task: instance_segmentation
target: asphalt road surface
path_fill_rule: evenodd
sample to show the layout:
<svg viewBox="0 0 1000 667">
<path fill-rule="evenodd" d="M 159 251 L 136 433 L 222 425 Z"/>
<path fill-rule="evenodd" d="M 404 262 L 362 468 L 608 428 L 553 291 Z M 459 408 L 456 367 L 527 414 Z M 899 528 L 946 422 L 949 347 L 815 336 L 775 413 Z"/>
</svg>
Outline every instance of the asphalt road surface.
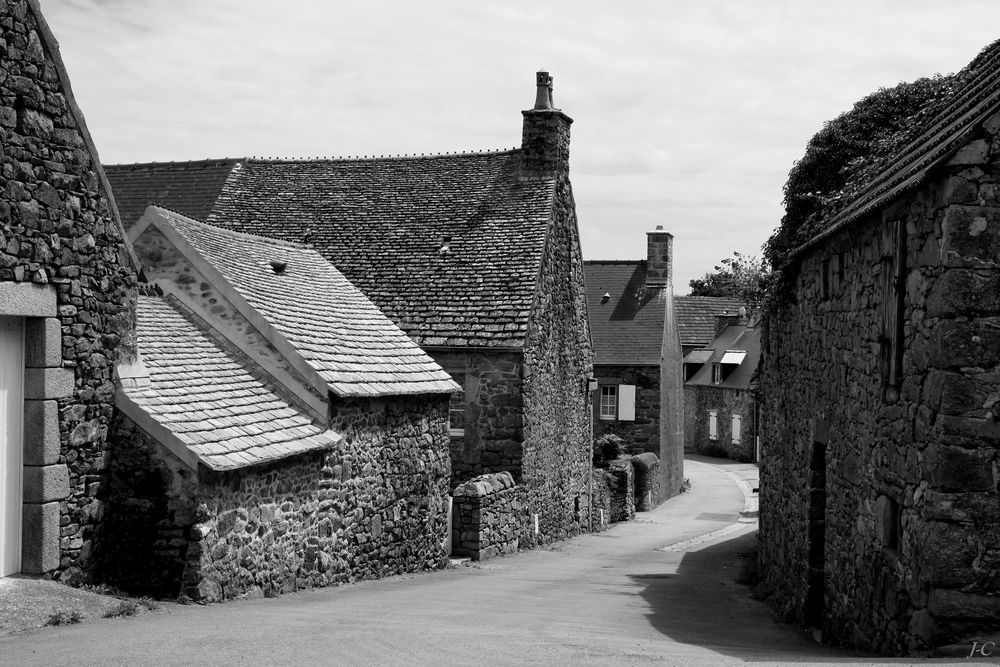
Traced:
<svg viewBox="0 0 1000 667">
<path fill-rule="evenodd" d="M 767 607 L 751 599 L 747 588 L 735 582 L 741 554 L 752 546 L 757 525 L 736 520 L 747 507 L 744 489 L 756 484 L 754 467 L 687 461 L 685 474 L 692 482 L 691 490 L 628 523 L 616 524 L 605 533 L 584 535 L 553 546 L 468 566 L 263 599 L 202 606 L 165 605 L 166 612 L 128 618 L 100 620 L 0 637 L 0 663 L 7 665 L 301 664 L 480 665 L 507 664 L 623 665 L 639 664 L 710 665 L 751 661 L 798 662 L 868 662 L 863 658 L 817 645 L 795 626 L 779 623 Z"/>
</svg>

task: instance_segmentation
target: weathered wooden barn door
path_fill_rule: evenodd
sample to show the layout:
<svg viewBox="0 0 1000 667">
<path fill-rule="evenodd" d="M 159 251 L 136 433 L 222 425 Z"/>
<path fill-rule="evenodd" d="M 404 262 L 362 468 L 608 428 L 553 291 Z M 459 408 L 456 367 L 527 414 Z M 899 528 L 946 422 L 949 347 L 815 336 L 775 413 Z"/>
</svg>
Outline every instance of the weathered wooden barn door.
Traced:
<svg viewBox="0 0 1000 667">
<path fill-rule="evenodd" d="M 23 375 L 23 318 L 0 317 L 0 577 L 20 572 L 22 493 Z"/>
</svg>

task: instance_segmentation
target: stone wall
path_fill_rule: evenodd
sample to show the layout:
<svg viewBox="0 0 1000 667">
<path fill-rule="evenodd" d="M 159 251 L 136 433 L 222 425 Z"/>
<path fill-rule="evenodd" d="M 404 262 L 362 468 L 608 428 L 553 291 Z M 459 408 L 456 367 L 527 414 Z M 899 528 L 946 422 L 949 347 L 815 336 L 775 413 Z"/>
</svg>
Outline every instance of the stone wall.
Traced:
<svg viewBox="0 0 1000 667">
<path fill-rule="evenodd" d="M 630 458 L 620 458 L 607 462 L 606 477 L 609 493 L 610 513 L 609 522 L 629 521 L 634 519 L 636 509 L 635 502 L 634 470 Z"/>
<path fill-rule="evenodd" d="M 157 447 L 153 439 L 120 411 L 115 413 L 111 432 L 115 445 L 110 459 L 107 491 L 102 497 L 105 515 L 95 550 L 96 578 L 123 590 L 159 598 L 177 596 L 188 553 L 189 533 L 198 515 L 199 486 L 197 473 L 170 453 L 166 448 Z"/>
<path fill-rule="evenodd" d="M 588 324 L 583 267 L 574 202 L 568 174 L 569 119 L 564 119 L 556 136 L 558 140 L 553 206 L 524 354 L 523 384 L 524 434 L 522 482 L 525 487 L 528 511 L 539 516 L 539 533 L 530 535 L 532 544 L 560 539 L 588 529 L 591 459 L 592 417 L 587 382 L 592 373 L 593 354 Z M 540 129 L 529 121 L 532 112 L 525 112 L 523 145 L 533 143 L 532 134 Z"/>
<path fill-rule="evenodd" d="M 993 117 L 974 140 L 918 190 L 840 232 L 801 257 L 792 300 L 767 318 L 764 339 L 760 551 L 763 585 L 773 604 L 788 617 L 822 627 L 826 639 L 884 653 L 917 652 L 930 647 L 982 637 L 1000 624 L 1000 505 L 997 486 L 1000 379 L 1000 187 L 999 116 Z"/>
<path fill-rule="evenodd" d="M 454 491 L 452 541 L 452 555 L 469 557 L 473 560 L 482 560 L 517 552 L 521 535 L 529 528 L 524 522 L 522 492 L 516 486 L 510 473 L 504 472 L 479 476 L 458 486 Z"/>
<path fill-rule="evenodd" d="M 745 390 L 695 385 L 684 385 L 685 451 L 712 456 L 720 456 L 746 462 L 753 462 L 756 456 L 755 401 L 752 392 Z M 732 414 L 741 415 L 741 438 L 738 444 L 732 442 Z M 717 410 L 717 440 L 711 440 L 709 436 L 709 410 Z"/>
<path fill-rule="evenodd" d="M 600 532 L 610 527 L 611 507 L 611 491 L 609 483 L 609 477 L 613 477 L 605 468 L 594 468 L 592 472 L 592 516 L 591 523 L 593 532 Z"/>
<path fill-rule="evenodd" d="M 520 353 L 496 351 L 471 352 L 466 350 L 427 349 L 434 360 L 462 384 L 465 396 L 464 435 L 450 437 L 452 488 L 481 474 L 508 471 L 517 482 L 521 479 L 523 430 L 522 379 L 522 357 Z"/>
<path fill-rule="evenodd" d="M 631 461 L 634 472 L 634 495 L 636 511 L 650 511 L 658 506 L 663 502 L 662 479 L 659 460 L 655 454 L 649 453 L 632 456 Z"/>
<path fill-rule="evenodd" d="M 660 451 L 660 427 L 659 423 L 660 399 L 659 366 L 615 366 L 599 365 L 594 367 L 594 375 L 599 381 L 612 380 L 636 386 L 635 421 L 603 420 L 598 419 L 595 404 L 594 423 L 594 440 L 607 433 L 612 433 L 622 438 L 625 444 L 625 452 L 632 454 L 650 452 L 658 456 Z"/>
<path fill-rule="evenodd" d="M 34 0 L 10 0 L 0 3 L 3 53 L 0 68 L 0 283 L 34 283 L 55 291 L 55 310 L 26 331 L 28 347 L 43 334 L 37 328 L 54 327 L 47 339 L 54 363 L 26 374 L 23 570 L 73 582 L 86 579 L 92 573 L 94 537 L 103 512 L 97 493 L 106 480 L 107 432 L 111 421 L 114 391 L 112 373 L 116 359 L 132 360 L 135 352 L 134 327 L 136 288 L 135 271 L 97 154 L 69 87 L 69 80 L 57 53 L 57 45 Z M 6 299 L 0 314 L 25 315 Z"/>
<path fill-rule="evenodd" d="M 444 549 L 448 528 L 447 398 L 438 396 L 336 401 L 331 409 L 331 424 L 344 438 L 336 448 L 230 472 L 214 473 L 202 468 L 196 482 L 145 434 L 122 420 L 113 466 L 116 481 L 109 501 L 122 518 L 107 527 L 103 542 L 109 546 L 130 544 L 140 552 L 155 555 L 153 562 L 167 571 L 152 574 L 162 595 L 184 594 L 195 600 L 219 600 L 242 596 L 273 595 L 298 589 L 380 577 L 396 573 L 441 567 L 448 559 Z M 122 584 L 135 586 L 137 563 L 130 552 L 115 549 L 102 558 L 103 570 Z M 136 532 L 130 518 L 150 520 L 155 526 Z M 176 558 L 183 558 L 182 577 L 176 580 Z M 136 498 L 126 498 L 128 485 L 136 485 Z"/>
</svg>

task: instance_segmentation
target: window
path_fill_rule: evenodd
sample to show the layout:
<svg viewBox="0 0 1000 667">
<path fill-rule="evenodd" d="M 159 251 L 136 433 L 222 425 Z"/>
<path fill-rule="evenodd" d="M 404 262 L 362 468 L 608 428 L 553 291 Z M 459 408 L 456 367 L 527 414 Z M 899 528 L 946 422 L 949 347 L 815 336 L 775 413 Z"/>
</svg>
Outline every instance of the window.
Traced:
<svg viewBox="0 0 1000 667">
<path fill-rule="evenodd" d="M 712 384 L 718 384 L 722 382 L 722 366 L 718 363 L 714 363 L 712 366 Z"/>
<path fill-rule="evenodd" d="M 618 387 L 615 385 L 602 385 L 600 389 L 599 418 L 602 420 L 613 420 L 617 418 L 617 411 Z"/>
<path fill-rule="evenodd" d="M 462 387 L 462 391 L 453 393 L 451 396 L 449 410 L 449 432 L 451 436 L 459 437 L 464 436 L 465 416 L 465 406 L 466 400 L 465 396 L 466 376 L 465 372 L 451 372 L 452 379 Z"/>
<path fill-rule="evenodd" d="M 885 400 L 891 403 L 895 402 L 902 379 L 903 338 L 904 334 L 904 302 L 906 271 L 905 263 L 906 255 L 906 227 L 902 220 L 898 220 L 883 231 L 881 272 L 882 276 L 881 305 L 881 334 L 879 340 L 882 383 L 886 389 Z"/>
<path fill-rule="evenodd" d="M 731 420 L 731 424 L 732 444 L 740 445 L 741 439 L 741 415 L 737 414 L 733 414 Z"/>
<path fill-rule="evenodd" d="M 709 410 L 709 421 L 708 425 L 709 431 L 709 440 L 718 440 L 718 435 L 717 410 Z"/>
</svg>

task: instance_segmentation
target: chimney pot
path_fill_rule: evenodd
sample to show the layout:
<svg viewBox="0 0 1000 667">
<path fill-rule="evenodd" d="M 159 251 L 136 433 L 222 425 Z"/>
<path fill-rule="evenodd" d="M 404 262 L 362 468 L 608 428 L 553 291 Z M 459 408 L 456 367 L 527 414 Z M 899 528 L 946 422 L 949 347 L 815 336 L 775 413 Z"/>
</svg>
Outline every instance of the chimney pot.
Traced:
<svg viewBox="0 0 1000 667">
<path fill-rule="evenodd" d="M 536 98 L 533 110 L 539 110 L 552 109 L 552 78 L 547 71 L 539 71 L 536 75 Z"/>
</svg>

